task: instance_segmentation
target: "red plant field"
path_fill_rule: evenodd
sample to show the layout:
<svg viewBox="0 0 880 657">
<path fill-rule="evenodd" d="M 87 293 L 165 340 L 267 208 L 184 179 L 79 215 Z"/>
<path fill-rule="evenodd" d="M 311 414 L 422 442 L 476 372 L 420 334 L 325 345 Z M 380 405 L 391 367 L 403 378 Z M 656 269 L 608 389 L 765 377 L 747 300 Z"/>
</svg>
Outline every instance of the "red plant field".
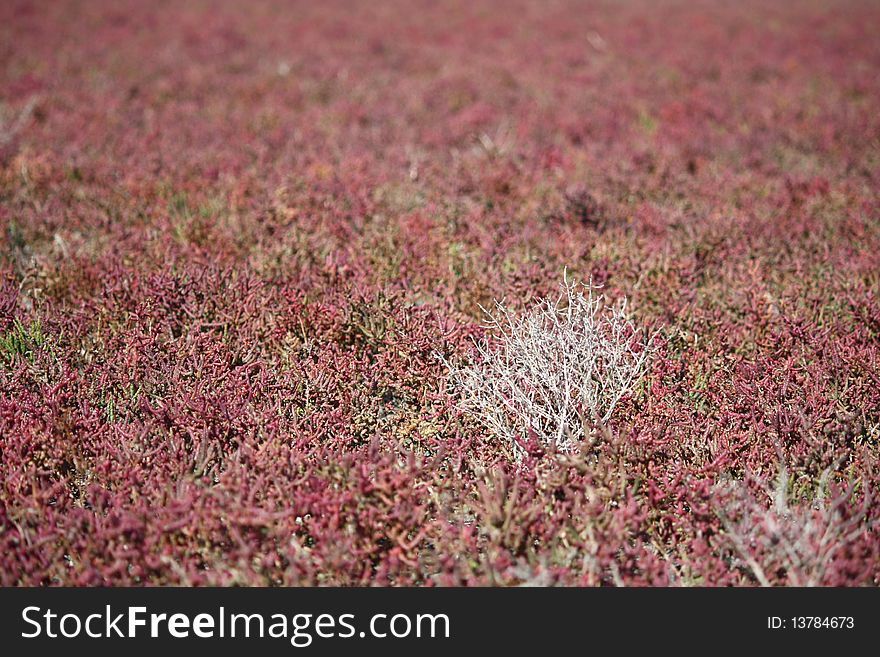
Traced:
<svg viewBox="0 0 880 657">
<path fill-rule="evenodd" d="M 870 1 L 616 1 L 28 2 L 5 0 L 0 12 L 0 585 L 880 585 L 880 4 Z M 614 403 L 561 402 L 538 377 L 593 363 L 578 345 L 602 340 L 531 321 L 543 299 L 556 299 L 563 281 L 584 281 L 604 312 L 628 300 L 618 345 L 646 363 Z M 508 408 L 501 376 L 520 385 L 522 419 L 498 429 Z M 507 371 L 503 326 L 534 330 L 513 352 L 522 367 Z M 582 398 L 617 366 L 607 359 L 579 373 Z M 539 425 L 534 404 L 544 398 L 562 420 Z M 511 321 L 492 324 L 482 310 L 501 307 Z"/>
</svg>

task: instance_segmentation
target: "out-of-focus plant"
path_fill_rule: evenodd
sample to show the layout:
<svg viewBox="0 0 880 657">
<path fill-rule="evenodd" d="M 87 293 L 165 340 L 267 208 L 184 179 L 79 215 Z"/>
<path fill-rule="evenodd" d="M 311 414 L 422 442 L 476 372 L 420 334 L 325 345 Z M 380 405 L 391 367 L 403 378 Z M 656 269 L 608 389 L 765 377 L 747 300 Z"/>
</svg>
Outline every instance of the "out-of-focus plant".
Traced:
<svg viewBox="0 0 880 657">
<path fill-rule="evenodd" d="M 852 482 L 844 488 L 835 490 L 829 483 L 832 468 L 825 469 L 818 482 L 816 491 L 812 498 L 793 500 L 790 489 L 791 481 L 787 469 L 782 465 L 775 486 L 760 485 L 767 499 L 757 498 L 746 482 L 728 481 L 717 484 L 718 500 L 717 511 L 730 547 L 736 557 L 762 586 L 785 584 L 796 586 L 814 586 L 829 585 L 828 574 L 836 558 L 856 539 L 871 528 L 865 522 L 871 498 L 869 489 L 861 490 L 861 503 L 855 495 L 859 482 Z"/>
<path fill-rule="evenodd" d="M 606 306 L 593 285 L 578 285 L 565 275 L 558 298 L 543 298 L 523 315 L 516 316 L 501 302 L 495 301 L 495 310 L 485 310 L 490 336 L 475 343 L 476 351 L 473 363 L 460 366 L 450 365 L 450 380 L 459 398 L 463 410 L 476 416 L 498 437 L 510 441 L 518 455 L 522 455 L 522 440 L 534 436 L 543 443 L 570 452 L 589 434 L 591 426 L 607 423 L 620 400 L 633 389 L 646 369 L 651 340 L 628 318 L 625 301 L 617 306 Z"/>
</svg>

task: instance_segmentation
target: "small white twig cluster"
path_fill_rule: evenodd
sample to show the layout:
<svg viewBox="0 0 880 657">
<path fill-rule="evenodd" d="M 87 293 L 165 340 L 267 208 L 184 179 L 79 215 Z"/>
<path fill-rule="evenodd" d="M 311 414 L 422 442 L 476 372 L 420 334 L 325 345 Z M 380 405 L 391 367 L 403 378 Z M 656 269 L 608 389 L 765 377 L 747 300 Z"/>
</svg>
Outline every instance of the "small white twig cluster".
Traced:
<svg viewBox="0 0 880 657">
<path fill-rule="evenodd" d="M 771 574 L 784 572 L 786 583 L 795 586 L 822 586 L 828 569 L 837 555 L 864 530 L 864 522 L 870 498 L 868 491 L 864 492 L 862 509 L 852 514 L 843 513 L 853 496 L 856 484 L 851 484 L 842 494 L 833 498 L 826 497 L 825 491 L 832 468 L 825 469 L 818 483 L 818 492 L 813 500 L 795 504 L 790 503 L 788 491 L 789 477 L 785 468 L 781 467 L 776 487 L 765 492 L 772 497 L 772 504 L 768 507 L 754 497 L 748 487 L 742 482 L 730 482 L 719 484 L 717 491 L 723 502 L 715 507 L 734 552 L 762 586 L 772 586 Z"/>
<path fill-rule="evenodd" d="M 632 390 L 645 370 L 649 350 L 641 332 L 627 317 L 625 305 L 606 307 L 592 285 L 583 286 L 570 282 L 566 276 L 563 281 L 561 295 L 555 299 L 544 298 L 523 316 L 515 316 L 501 303 L 496 301 L 494 311 L 483 309 L 488 318 L 489 337 L 475 344 L 476 350 L 472 364 L 454 367 L 444 360 L 450 371 L 450 382 L 459 399 L 459 407 L 481 420 L 494 435 L 510 442 L 517 457 L 522 456 L 521 441 L 534 434 L 544 445 L 554 445 L 562 451 L 572 451 L 589 433 L 591 427 L 608 421 L 621 398 Z"/>
</svg>

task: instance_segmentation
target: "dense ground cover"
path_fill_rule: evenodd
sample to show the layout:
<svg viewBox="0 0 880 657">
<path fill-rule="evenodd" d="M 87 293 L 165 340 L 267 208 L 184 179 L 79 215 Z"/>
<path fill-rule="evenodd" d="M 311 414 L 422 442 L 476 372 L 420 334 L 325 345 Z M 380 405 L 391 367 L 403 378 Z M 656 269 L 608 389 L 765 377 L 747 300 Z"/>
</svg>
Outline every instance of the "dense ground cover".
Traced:
<svg viewBox="0 0 880 657">
<path fill-rule="evenodd" d="M 880 584 L 880 447 L 880 5 L 874 2 L 574 2 L 73 2 L 33 3 L 8 0 L 0 8 L 0 584 L 72 584 L 819 584 Z M 630 318 L 654 339 L 648 371 L 603 426 L 591 426 L 575 452 L 559 453 L 527 435 L 516 451 L 460 406 L 443 361 L 466 362 L 494 298 L 517 314 L 558 289 L 565 267 L 570 276 L 600 284 L 609 303 L 627 297 Z"/>
</svg>

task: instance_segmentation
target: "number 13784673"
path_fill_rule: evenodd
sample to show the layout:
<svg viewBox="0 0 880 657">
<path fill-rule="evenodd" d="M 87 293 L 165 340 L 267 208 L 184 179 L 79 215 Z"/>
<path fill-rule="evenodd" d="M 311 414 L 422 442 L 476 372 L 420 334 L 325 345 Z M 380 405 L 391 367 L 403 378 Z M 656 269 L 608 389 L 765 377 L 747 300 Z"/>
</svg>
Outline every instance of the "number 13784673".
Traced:
<svg viewBox="0 0 880 657">
<path fill-rule="evenodd" d="M 793 616 L 789 617 L 769 616 L 767 619 L 767 625 L 768 629 L 795 629 L 799 630 L 812 629 L 854 629 L 854 617 L 848 616 Z"/>
</svg>

